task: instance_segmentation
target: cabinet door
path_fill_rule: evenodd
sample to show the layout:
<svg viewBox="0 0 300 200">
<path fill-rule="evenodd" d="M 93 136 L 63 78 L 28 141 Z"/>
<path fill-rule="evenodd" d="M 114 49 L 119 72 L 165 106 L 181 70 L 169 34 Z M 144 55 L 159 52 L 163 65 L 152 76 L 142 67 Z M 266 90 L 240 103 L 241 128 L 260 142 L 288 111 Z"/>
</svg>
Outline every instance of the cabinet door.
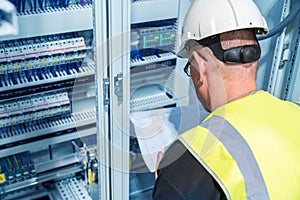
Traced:
<svg viewBox="0 0 300 200">
<path fill-rule="evenodd" d="M 110 120 L 111 124 L 110 128 L 111 138 L 111 166 L 113 186 L 112 191 L 112 199 L 128 199 L 129 185 L 129 105 L 129 80 L 130 82 L 129 69 L 130 36 L 129 31 L 130 5 L 128 0 L 110 0 L 109 15 L 111 17 L 109 21 L 110 25 L 109 46 L 109 59 L 110 57 L 109 71 L 111 75 L 110 81 L 111 81 L 111 90 Z"/>
</svg>

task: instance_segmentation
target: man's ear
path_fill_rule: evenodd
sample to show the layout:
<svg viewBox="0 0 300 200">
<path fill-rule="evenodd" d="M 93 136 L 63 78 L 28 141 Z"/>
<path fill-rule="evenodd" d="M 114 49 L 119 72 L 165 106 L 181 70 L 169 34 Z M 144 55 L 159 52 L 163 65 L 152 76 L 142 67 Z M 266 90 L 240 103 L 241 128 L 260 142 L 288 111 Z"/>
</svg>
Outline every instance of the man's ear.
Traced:
<svg viewBox="0 0 300 200">
<path fill-rule="evenodd" d="M 207 71 L 206 72 L 207 68 L 207 61 L 195 51 L 192 52 L 195 64 L 194 67 L 196 67 L 197 70 L 200 76 L 199 79 L 200 83 L 203 83 L 204 81 L 205 75 Z"/>
</svg>

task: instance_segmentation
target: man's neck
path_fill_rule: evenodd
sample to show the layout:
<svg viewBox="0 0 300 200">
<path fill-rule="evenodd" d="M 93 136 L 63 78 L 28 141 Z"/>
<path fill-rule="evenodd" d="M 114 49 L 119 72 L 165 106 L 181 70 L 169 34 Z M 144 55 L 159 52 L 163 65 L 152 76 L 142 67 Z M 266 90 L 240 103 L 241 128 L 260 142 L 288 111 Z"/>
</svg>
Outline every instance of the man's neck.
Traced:
<svg viewBox="0 0 300 200">
<path fill-rule="evenodd" d="M 233 85 L 225 87 L 224 89 L 220 89 L 219 94 L 217 98 L 213 98 L 212 96 L 211 103 L 211 109 L 212 111 L 219 107 L 224 105 L 228 103 L 239 99 L 245 97 L 249 95 L 253 92 L 256 91 L 256 83 L 252 84 L 238 83 L 233 86 Z"/>
</svg>

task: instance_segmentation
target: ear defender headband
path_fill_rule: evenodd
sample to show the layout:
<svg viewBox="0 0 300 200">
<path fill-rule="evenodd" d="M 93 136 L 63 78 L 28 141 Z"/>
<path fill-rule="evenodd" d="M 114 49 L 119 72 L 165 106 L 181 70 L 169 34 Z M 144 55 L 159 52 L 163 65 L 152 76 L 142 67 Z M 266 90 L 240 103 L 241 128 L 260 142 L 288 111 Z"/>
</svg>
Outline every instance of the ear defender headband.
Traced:
<svg viewBox="0 0 300 200">
<path fill-rule="evenodd" d="M 225 63 L 232 64 L 239 64 L 250 63 L 255 61 L 259 59 L 261 54 L 261 50 L 259 45 L 258 43 L 254 45 L 248 45 L 237 47 L 232 48 L 225 50 L 223 49 L 221 45 L 220 37 L 221 36 L 217 35 L 197 41 L 200 45 L 209 47 L 213 52 L 216 57 L 221 61 Z"/>
</svg>

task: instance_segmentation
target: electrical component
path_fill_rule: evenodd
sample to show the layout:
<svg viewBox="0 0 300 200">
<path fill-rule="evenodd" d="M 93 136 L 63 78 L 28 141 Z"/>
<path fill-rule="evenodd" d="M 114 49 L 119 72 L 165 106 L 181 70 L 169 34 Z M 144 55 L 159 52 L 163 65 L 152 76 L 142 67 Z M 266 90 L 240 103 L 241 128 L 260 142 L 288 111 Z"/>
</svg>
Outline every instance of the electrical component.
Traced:
<svg viewBox="0 0 300 200">
<path fill-rule="evenodd" d="M 175 51 L 177 28 L 177 21 L 173 19 L 169 20 L 152 22 L 137 24 L 132 25 L 131 38 L 131 59 L 140 59 L 146 56 L 157 55 L 168 52 L 173 52 Z"/>
<path fill-rule="evenodd" d="M 57 55 L 55 54 L 68 53 L 83 51 L 87 49 L 83 36 L 78 38 L 65 39 L 53 41 L 46 41 L 52 38 L 41 38 L 42 41 L 27 45 L 17 46 L 11 42 L 6 42 L 1 45 L 0 50 L 0 62 L 11 62 L 19 60 L 29 59 L 33 59 L 39 57 Z"/>
<path fill-rule="evenodd" d="M 92 20 L 92 0 L 10 0 L 15 6 L 20 24 L 20 33 L 16 36 L 10 35 L 1 38 L 0 45 L 0 161 L 0 199 L 11 199 L 38 198 L 39 194 L 51 189 L 45 187 L 48 183 L 52 184 L 59 179 L 83 174 L 83 168 L 81 163 L 69 142 L 72 140 L 77 141 L 81 137 L 85 138 L 95 134 L 96 116 L 94 108 L 94 76 L 95 72 L 93 58 L 92 45 L 94 41 L 92 22 L 86 20 Z M 82 195 L 84 187 L 77 189 L 85 184 L 76 184 L 71 181 L 71 191 L 76 199 L 88 199 L 87 192 Z M 89 160 L 90 183 L 96 181 L 97 168 L 96 159 L 91 156 Z M 31 27 L 33 21 L 36 26 Z M 21 151 L 28 151 L 23 153 L 17 153 Z"/>
<path fill-rule="evenodd" d="M 13 126 L 19 124 L 23 123 L 27 123 L 34 121 L 41 120 L 43 119 L 60 115 L 69 115 L 71 112 L 71 103 L 67 92 L 61 91 L 63 92 L 47 92 L 29 96 L 25 97 L 16 98 L 12 100 L 4 100 L 0 101 L 0 126 L 2 129 L 2 134 L 6 133 L 5 132 L 5 127 Z"/>
<path fill-rule="evenodd" d="M 29 152 L 24 152 L 15 155 L 11 155 L 0 159 L 0 183 L 3 188 L 8 185 L 24 181 L 36 177 L 36 172 L 34 164 L 31 159 L 31 156 Z"/>
<path fill-rule="evenodd" d="M 94 183 L 92 182 L 97 182 L 98 172 L 98 159 L 96 151 L 97 147 L 97 146 L 92 145 L 88 146 L 84 143 L 84 146 L 81 148 L 78 147 L 75 142 L 72 142 L 75 147 L 77 147 L 77 149 L 80 153 L 84 167 L 85 171 L 85 176 L 86 184 L 91 185 Z"/>
</svg>

